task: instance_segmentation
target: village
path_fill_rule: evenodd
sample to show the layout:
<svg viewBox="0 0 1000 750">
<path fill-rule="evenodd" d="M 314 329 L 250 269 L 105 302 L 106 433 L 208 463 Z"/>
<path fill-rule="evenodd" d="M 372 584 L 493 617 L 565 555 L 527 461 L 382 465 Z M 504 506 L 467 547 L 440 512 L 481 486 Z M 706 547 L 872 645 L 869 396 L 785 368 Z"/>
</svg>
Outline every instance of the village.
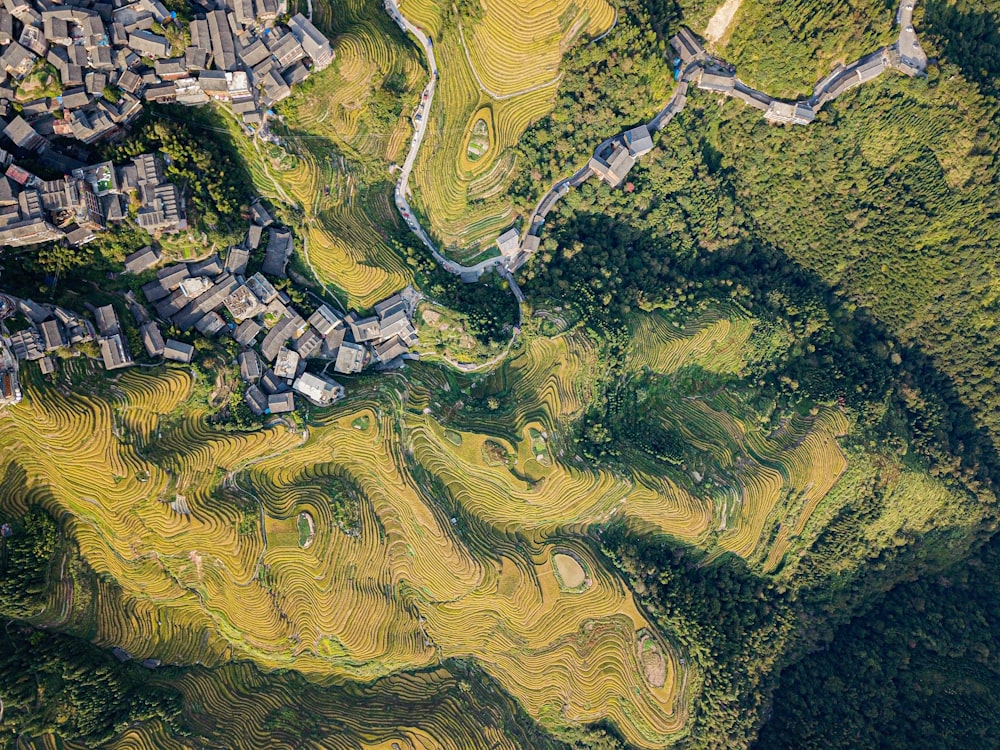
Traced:
<svg viewBox="0 0 1000 750">
<path fill-rule="evenodd" d="M 87 145 L 122 135 L 148 102 L 196 105 L 217 101 L 229 109 L 249 135 L 266 138 L 273 105 L 290 95 L 292 87 L 331 64 L 334 56 L 330 43 L 304 14 L 289 16 L 286 0 L 232 0 L 199 11 L 186 23 L 159 0 L 50 3 L 40 0 L 2 0 L 0 15 L 0 246 L 10 248 L 53 242 L 82 246 L 116 223 L 131 222 L 155 238 L 188 230 L 185 191 L 164 178 L 164 162 L 159 154 L 142 154 L 125 163 L 86 163 L 74 157 L 73 140 Z M 343 386 L 325 374 L 354 375 L 372 363 L 383 369 L 400 365 L 418 339 L 412 323 L 415 294 L 405 292 L 378 303 L 372 317 L 338 311 L 325 303 L 301 312 L 273 282 L 283 278 L 295 245 L 290 229 L 277 224 L 266 207 L 255 200 L 244 241 L 201 260 L 169 263 L 155 243 L 126 257 L 124 273 L 153 275 L 140 294 L 126 292 L 121 303 L 135 321 L 147 359 L 191 364 L 196 352 L 192 337 L 230 336 L 240 349 L 234 365 L 240 370 L 247 407 L 257 416 L 294 411 L 297 396 L 324 407 L 344 396 Z M 137 364 L 125 329 L 113 305 L 87 306 L 90 314 L 0 294 L 0 406 L 20 401 L 19 363 L 37 362 L 43 375 L 53 374 L 60 358 L 92 352 L 109 372 Z M 260 272 L 246 274 L 253 255 L 261 257 Z M 12 334 L 5 326 L 18 315 L 19 326 Z M 178 338 L 164 337 L 162 330 L 175 331 Z M 318 364 L 306 372 L 307 360 Z"/>
<path fill-rule="evenodd" d="M 417 356 L 409 351 L 418 341 L 412 321 L 417 295 L 409 288 L 375 305 L 373 316 L 361 317 L 357 312 L 340 312 L 319 300 L 311 310 L 296 309 L 287 293 L 276 289 L 272 280 L 287 279 L 287 266 L 295 248 L 290 229 L 278 224 L 266 206 L 257 199 L 250 205 L 250 222 L 241 243 L 202 259 L 169 263 L 160 250 L 150 245 L 135 251 L 125 259 L 123 274 L 153 276 L 141 289 L 141 297 L 131 290 L 121 297 L 135 323 L 148 358 L 190 364 L 197 350 L 191 342 L 163 336 L 165 326 L 184 338 L 229 336 L 240 348 L 235 362 L 244 383 L 245 402 L 255 416 L 285 413 L 296 410 L 296 395 L 317 406 L 328 406 L 344 396 L 344 386 L 325 374 L 355 375 L 372 363 L 380 369 L 392 369 Z M 43 375 L 54 373 L 59 357 L 80 354 L 78 346 L 96 341 L 104 368 L 110 372 L 136 364 L 114 305 L 90 306 L 94 322 L 78 312 L 0 293 L 0 405 L 17 403 L 21 398 L 18 374 L 18 362 L 37 362 Z M 119 168 L 107 163 L 86 169 L 79 180 L 99 179 L 104 187 L 83 194 L 100 199 L 119 196 L 118 187 L 131 184 L 154 185 L 172 196 L 171 211 L 157 214 L 150 221 L 184 222 L 176 186 L 162 182 L 162 165 L 158 156 L 144 154 Z M 18 207 L 29 201 L 44 210 L 47 194 L 74 194 L 74 183 L 59 179 L 58 186 L 35 185 L 17 193 Z M 3 320 L 20 314 L 27 325 L 10 334 Z M 256 256 L 261 270 L 247 276 L 248 264 Z M 145 208 L 139 212 L 139 225 L 149 228 L 143 221 Z M 307 372 L 308 361 L 318 365 Z"/>
<path fill-rule="evenodd" d="M 331 64 L 334 54 L 329 42 L 308 18 L 298 13 L 287 20 L 286 0 L 237 0 L 197 15 L 185 25 L 158 0 L 95 2 L 87 0 L 56 5 L 40 0 L 3 0 L 0 10 L 0 132 L 4 136 L 0 156 L 0 245 L 13 247 L 64 239 L 75 246 L 91 240 L 94 232 L 124 218 L 127 208 L 119 198 L 134 189 L 141 192 L 140 226 L 150 231 L 177 231 L 186 227 L 183 204 L 174 188 L 158 183 L 137 163 L 137 174 L 116 180 L 116 169 L 108 163 L 89 166 L 52 145 L 60 139 L 90 144 L 119 135 L 142 112 L 144 102 L 196 105 L 216 101 L 226 105 L 248 133 L 266 138 L 273 105 L 292 94 L 290 88 Z M 18 163 L 30 161 L 65 178 L 44 183 Z"/>
</svg>

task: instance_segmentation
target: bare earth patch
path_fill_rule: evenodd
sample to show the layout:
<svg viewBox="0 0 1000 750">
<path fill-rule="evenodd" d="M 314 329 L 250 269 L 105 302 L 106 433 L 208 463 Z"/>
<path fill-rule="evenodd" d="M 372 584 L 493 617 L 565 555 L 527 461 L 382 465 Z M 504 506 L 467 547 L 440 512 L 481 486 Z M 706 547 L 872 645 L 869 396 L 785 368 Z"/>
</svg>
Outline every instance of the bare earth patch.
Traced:
<svg viewBox="0 0 1000 750">
<path fill-rule="evenodd" d="M 195 566 L 198 579 L 200 582 L 202 579 L 202 559 L 200 555 L 195 551 L 191 550 L 188 555 L 189 559 Z"/>
<path fill-rule="evenodd" d="M 703 35 L 707 42 L 712 43 L 720 41 L 726 34 L 740 5 L 742 0 L 726 0 L 717 10 L 710 20 Z"/>
<path fill-rule="evenodd" d="M 642 666 L 646 680 L 652 687 L 663 687 L 666 680 L 666 660 L 656 640 L 649 633 L 642 633 L 637 641 L 637 655 Z"/>
<path fill-rule="evenodd" d="M 562 553 L 558 553 L 552 556 L 558 578 L 565 588 L 572 590 L 588 587 L 590 582 L 585 569 L 579 560 L 573 555 Z"/>
<path fill-rule="evenodd" d="M 422 315 L 423 321 L 428 325 L 433 326 L 437 324 L 440 319 L 440 314 L 435 311 L 431 310 L 423 310 Z"/>
</svg>

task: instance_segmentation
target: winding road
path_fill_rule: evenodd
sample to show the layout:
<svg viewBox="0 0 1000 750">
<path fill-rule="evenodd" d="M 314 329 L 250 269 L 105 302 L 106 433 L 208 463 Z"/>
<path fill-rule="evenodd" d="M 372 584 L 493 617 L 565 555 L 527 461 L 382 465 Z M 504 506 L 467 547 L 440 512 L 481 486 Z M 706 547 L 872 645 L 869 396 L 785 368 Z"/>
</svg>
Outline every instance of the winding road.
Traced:
<svg viewBox="0 0 1000 750">
<path fill-rule="evenodd" d="M 521 241 L 521 251 L 513 258 L 493 257 L 470 266 L 460 264 L 442 255 L 409 206 L 409 179 L 426 131 L 438 76 L 438 71 L 432 41 L 422 30 L 403 15 L 398 6 L 398 0 L 384 0 L 385 9 L 401 28 L 417 39 L 423 49 L 431 71 L 431 79 L 422 94 L 421 103 L 414 118 L 414 135 L 395 188 L 395 202 L 400 214 L 442 267 L 468 281 L 476 280 L 486 269 L 496 268 L 508 281 L 520 303 L 525 299 L 514 281 L 512 273 L 531 257 L 544 224 L 545 217 L 559 199 L 597 173 L 587 163 L 570 177 L 557 181 L 538 203 Z M 878 57 L 896 60 L 885 65 L 882 70 L 894 67 L 901 68 L 912 74 L 923 74 L 928 59 L 921 47 L 912 23 L 913 0 L 901 0 L 895 18 L 900 30 L 896 43 L 864 57 L 848 66 L 840 66 L 818 84 L 809 102 L 823 106 L 846 88 L 830 93 L 834 83 L 858 75 L 858 82 L 866 81 L 859 70 L 863 64 Z M 651 134 L 661 130 L 684 108 L 689 83 L 700 79 L 704 72 L 729 67 L 724 61 L 709 56 L 702 51 L 701 55 L 686 66 L 679 77 L 680 81 L 671 99 L 646 125 Z M 613 142 L 625 143 L 624 132 L 603 140 L 594 151 L 595 156 L 601 155 Z M 771 99 L 766 95 L 740 84 L 745 92 Z M 472 60 L 463 35 L 461 41 L 470 65 Z M 481 90 L 499 99 L 482 86 L 476 74 Z M 530 248 L 526 240 L 533 238 Z"/>
<path fill-rule="evenodd" d="M 414 132 L 410 147 L 399 174 L 394 193 L 395 204 L 401 215 L 413 232 L 430 251 L 437 262 L 447 271 L 468 278 L 477 277 L 487 270 L 502 263 L 502 257 L 490 258 L 471 266 L 461 265 L 443 256 L 420 223 L 409 204 L 409 179 L 425 135 L 433 101 L 438 75 L 432 40 L 421 29 L 403 16 L 395 0 L 385 0 L 384 6 L 389 14 L 400 27 L 414 36 L 423 48 L 431 73 L 431 79 L 423 90 L 418 113 L 414 118 Z"/>
</svg>

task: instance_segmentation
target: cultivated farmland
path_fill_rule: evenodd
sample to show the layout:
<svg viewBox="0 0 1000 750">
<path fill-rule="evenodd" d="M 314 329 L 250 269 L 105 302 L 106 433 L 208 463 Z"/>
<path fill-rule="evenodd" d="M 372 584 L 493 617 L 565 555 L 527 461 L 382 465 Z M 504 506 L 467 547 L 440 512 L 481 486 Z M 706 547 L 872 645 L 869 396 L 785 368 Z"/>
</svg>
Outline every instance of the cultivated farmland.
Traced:
<svg viewBox="0 0 1000 750">
<path fill-rule="evenodd" d="M 230 747 L 274 747 L 295 695 L 310 703 L 314 731 L 338 725 L 345 747 L 463 747 L 529 747 L 443 703 L 414 728 L 402 716 L 452 684 L 437 668 L 443 660 L 474 664 L 532 719 L 556 733 L 607 720 L 635 747 L 661 747 L 686 733 L 690 702 L 704 679 L 683 642 L 651 621 L 593 543 L 609 521 L 667 535 L 717 556 L 733 552 L 761 571 L 788 576 L 850 495 L 878 481 L 889 509 L 870 531 L 884 543 L 905 524 L 923 524 L 956 504 L 945 486 L 888 456 L 839 443 L 853 429 L 850 416 L 831 404 L 769 422 L 739 396 L 739 386 L 719 389 L 712 378 L 730 378 L 781 345 L 782 337 L 742 311 L 717 309 L 678 326 L 659 313 L 636 313 L 630 323 L 636 333 L 624 355 L 626 378 L 643 378 L 648 429 L 678 435 L 684 450 L 667 462 L 629 447 L 629 468 L 583 459 L 574 440 L 575 426 L 607 386 L 603 345 L 580 326 L 548 338 L 528 327 L 521 350 L 490 373 L 465 380 L 437 365 L 415 364 L 406 380 L 361 389 L 336 408 L 312 414 L 307 434 L 280 426 L 248 434 L 213 429 L 198 406 L 184 406 L 201 386 L 183 369 L 132 371 L 114 380 L 91 377 L 85 362 L 66 362 L 64 376 L 79 384 L 76 392 L 45 386 L 37 375 L 25 377 L 26 408 L 0 414 L 0 495 L 7 510 L 38 502 L 69 521 L 68 529 L 98 579 L 65 572 L 44 619 L 74 625 L 100 644 L 176 664 L 250 662 L 266 670 L 287 669 L 323 685 L 341 686 L 369 707 L 344 714 L 350 702 L 325 700 L 298 677 L 254 702 L 241 696 L 264 679 L 247 664 L 185 674 L 177 683 L 197 714 L 218 716 L 243 733 Z M 114 747 L 184 747 L 152 725 L 127 731 Z M 403 702 L 399 712 L 365 713 L 382 700 Z"/>
<path fill-rule="evenodd" d="M 304 237 L 308 258 L 319 281 L 340 292 L 345 305 L 364 308 L 408 283 L 412 275 L 385 229 L 401 226 L 391 198 L 392 178 L 387 168 L 403 158 L 411 127 L 402 112 L 403 101 L 416 99 L 426 77 L 417 54 L 378 4 L 347 0 L 316 1 L 314 20 L 332 39 L 336 57 L 332 66 L 295 89 L 294 95 L 280 105 L 288 127 L 274 128 L 285 144 L 281 147 L 236 136 L 254 178 L 255 190 L 286 209 L 294 209 L 289 221 Z"/>
<path fill-rule="evenodd" d="M 433 36 L 440 77 L 427 132 L 411 183 L 420 210 L 430 219 L 430 230 L 460 258 L 470 258 L 481 252 L 514 217 L 509 201 L 501 196 L 516 168 L 510 151 L 529 125 L 550 112 L 559 81 L 559 63 L 570 44 L 605 32 L 614 21 L 614 9 L 604 0 L 571 3 L 566 0 L 485 3 L 477 13 L 453 13 L 451 4 L 419 0 L 405 0 L 400 8 L 410 19 Z M 479 123 L 485 123 L 489 136 L 489 149 L 471 160 L 469 146 Z"/>
</svg>

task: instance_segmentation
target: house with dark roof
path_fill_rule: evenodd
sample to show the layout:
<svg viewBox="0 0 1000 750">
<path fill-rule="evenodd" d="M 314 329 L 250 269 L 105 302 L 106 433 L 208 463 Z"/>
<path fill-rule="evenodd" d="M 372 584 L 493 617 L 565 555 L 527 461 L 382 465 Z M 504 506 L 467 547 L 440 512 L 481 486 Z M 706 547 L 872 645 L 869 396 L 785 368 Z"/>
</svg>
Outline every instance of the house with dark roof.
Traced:
<svg viewBox="0 0 1000 750">
<path fill-rule="evenodd" d="M 268 399 L 258 387 L 257 385 L 251 385 L 244 391 L 244 399 L 250 409 L 256 416 L 260 416 L 266 413 L 268 406 Z"/>
<path fill-rule="evenodd" d="M 348 323 L 351 334 L 355 343 L 362 343 L 379 340 L 382 336 L 381 323 L 377 317 L 371 317 L 360 319 L 355 319 L 353 314 L 348 316 L 344 321 Z"/>
<path fill-rule="evenodd" d="M 280 393 L 272 394 L 267 397 L 268 409 L 268 413 L 277 414 L 292 412 L 295 408 L 294 394 L 291 392 Z"/>
<path fill-rule="evenodd" d="M 276 393 L 287 392 L 289 388 L 288 384 L 282 379 L 276 375 L 273 369 L 267 368 L 262 374 L 259 384 L 264 393 L 268 395 Z"/>
<path fill-rule="evenodd" d="M 206 17 L 211 44 L 212 58 L 213 64 L 217 69 L 225 71 L 233 71 L 238 69 L 233 31 L 230 25 L 227 12 L 223 10 L 212 10 Z"/>
<path fill-rule="evenodd" d="M 49 144 L 32 126 L 27 123 L 22 116 L 18 115 L 8 123 L 3 130 L 3 134 L 9 138 L 17 147 L 30 151 L 38 151 L 43 149 Z"/>
<path fill-rule="evenodd" d="M 118 317 L 112 305 L 106 305 L 96 309 L 95 314 L 97 322 L 98 328 L 102 336 L 111 336 L 120 332 L 120 326 Z"/>
<path fill-rule="evenodd" d="M 9 224 L 0 228 L 0 246 L 13 247 L 18 247 L 61 239 L 66 236 L 63 231 L 42 218 L 36 218 Z"/>
<path fill-rule="evenodd" d="M 41 335 L 45 352 L 50 352 L 66 346 L 67 342 L 64 337 L 61 325 L 55 320 L 49 320 L 41 323 Z"/>
<path fill-rule="evenodd" d="M 363 369 L 365 360 L 365 347 L 359 344 L 347 342 L 343 342 L 339 347 L 334 366 L 335 371 L 342 374 L 352 374 L 360 372 Z"/>
<path fill-rule="evenodd" d="M 728 94 L 733 91 L 736 82 L 735 75 L 729 71 L 717 70 L 705 70 L 697 82 L 698 89 L 713 91 L 720 93 Z"/>
<path fill-rule="evenodd" d="M 520 234 L 516 228 L 511 228 L 498 236 L 496 243 L 503 257 L 508 258 L 516 256 L 520 250 Z"/>
<path fill-rule="evenodd" d="M 285 228 L 270 227 L 269 232 L 269 237 L 262 269 L 265 274 L 282 278 L 286 276 L 286 267 L 293 250 L 293 241 L 291 232 Z"/>
<path fill-rule="evenodd" d="M 647 153 L 653 149 L 653 143 L 651 135 L 646 125 L 640 125 L 627 131 L 624 135 L 625 142 L 633 156 L 637 158 Z"/>
<path fill-rule="evenodd" d="M 323 340 L 314 329 L 310 329 L 292 343 L 292 349 L 303 359 L 310 358 L 320 350 L 323 344 Z"/>
<path fill-rule="evenodd" d="M 239 246 L 235 246 L 230 249 L 226 259 L 224 270 L 235 275 L 244 275 L 249 261 L 250 254 L 249 250 Z"/>
<path fill-rule="evenodd" d="M 133 361 L 126 347 L 123 339 L 120 333 L 115 333 L 114 335 L 102 337 L 99 342 L 101 352 L 104 365 L 107 371 L 127 367 L 132 365 Z"/>
<path fill-rule="evenodd" d="M 156 322 L 149 322 L 144 324 L 140 328 L 140 332 L 144 346 L 148 354 L 152 357 L 158 357 L 163 355 L 165 344 L 159 326 Z"/>
<path fill-rule="evenodd" d="M 137 214 L 137 221 L 142 228 L 151 233 L 160 232 L 171 233 L 187 229 L 186 208 L 176 185 L 169 183 L 163 183 L 143 193 L 143 204 Z"/>
<path fill-rule="evenodd" d="M 192 262 L 188 263 L 189 273 L 193 276 L 213 277 L 223 273 L 224 267 L 217 253 L 213 253 L 208 257 L 200 261 Z"/>
<path fill-rule="evenodd" d="M 242 378 L 246 383 L 255 383 L 261 378 L 261 366 L 260 361 L 256 353 L 251 350 L 247 350 L 240 353 L 237 358 Z"/>
<path fill-rule="evenodd" d="M 284 318 L 272 328 L 265 337 L 261 345 L 260 350 L 264 360 L 270 363 L 276 359 L 281 348 L 296 335 L 300 322 L 305 324 L 299 316 Z"/>
<path fill-rule="evenodd" d="M 169 57 L 170 51 L 170 44 L 166 37 L 148 31 L 138 30 L 128 34 L 128 46 L 136 52 L 144 56 L 154 59 L 165 58 Z"/>
<path fill-rule="evenodd" d="M 12 41 L 0 56 L 0 69 L 16 80 L 20 79 L 30 73 L 37 57 L 29 50 L 16 41 Z"/>
<path fill-rule="evenodd" d="M 254 319 L 248 319 L 240 323 L 233 332 L 233 337 L 236 342 L 242 346 L 252 346 L 255 341 L 256 337 L 263 328 Z"/>
<path fill-rule="evenodd" d="M 224 318 L 215 311 L 206 314 L 199 319 L 195 325 L 195 329 L 203 335 L 211 337 L 215 335 L 226 326 Z"/>
<path fill-rule="evenodd" d="M 125 272 L 134 274 L 138 274 L 155 266 L 161 260 L 161 255 L 158 250 L 154 250 L 151 246 L 147 246 L 127 256 L 125 260 Z"/>
<path fill-rule="evenodd" d="M 300 357 L 295 351 L 284 346 L 279 349 L 273 365 L 273 370 L 276 376 L 283 379 L 289 380 L 295 377 L 300 361 Z"/>
<path fill-rule="evenodd" d="M 408 352 L 408 347 L 399 336 L 394 336 L 378 343 L 372 348 L 376 359 L 379 363 L 387 363 Z"/>
<path fill-rule="evenodd" d="M 190 363 L 194 355 L 194 346 L 172 339 L 168 339 L 165 343 L 163 354 L 164 359 L 184 363 Z"/>
<path fill-rule="evenodd" d="M 342 318 L 324 303 L 309 317 L 308 322 L 317 333 L 324 338 L 337 328 L 343 328 L 343 323 Z"/>
<path fill-rule="evenodd" d="M 252 201 L 250 208 L 252 221 L 259 226 L 266 228 L 273 224 L 274 219 L 259 198 Z"/>
<path fill-rule="evenodd" d="M 190 330 L 206 314 L 217 310 L 223 306 L 225 298 L 235 290 L 239 285 L 235 278 L 227 274 L 222 274 L 212 287 L 187 304 L 182 311 L 174 317 L 174 324 L 182 331 Z"/>
<path fill-rule="evenodd" d="M 621 184 L 635 163 L 635 158 L 630 152 L 627 146 L 618 139 L 613 144 L 610 152 L 604 159 L 596 155 L 590 159 L 587 166 L 604 181 L 612 187 L 616 187 Z"/>
<path fill-rule="evenodd" d="M 687 64 L 693 61 L 705 59 L 707 55 L 701 43 L 689 28 L 681 26 L 676 35 L 670 39 L 670 45 L 683 63 Z"/>
<path fill-rule="evenodd" d="M 332 379 L 310 373 L 304 373 L 295 380 L 292 386 L 293 391 L 303 396 L 316 406 L 325 407 L 342 398 L 345 392 L 344 387 Z"/>
<path fill-rule="evenodd" d="M 334 55 L 329 40 L 300 12 L 287 21 L 289 29 L 313 63 L 314 69 L 321 70 L 325 68 L 332 62 Z"/>
</svg>

